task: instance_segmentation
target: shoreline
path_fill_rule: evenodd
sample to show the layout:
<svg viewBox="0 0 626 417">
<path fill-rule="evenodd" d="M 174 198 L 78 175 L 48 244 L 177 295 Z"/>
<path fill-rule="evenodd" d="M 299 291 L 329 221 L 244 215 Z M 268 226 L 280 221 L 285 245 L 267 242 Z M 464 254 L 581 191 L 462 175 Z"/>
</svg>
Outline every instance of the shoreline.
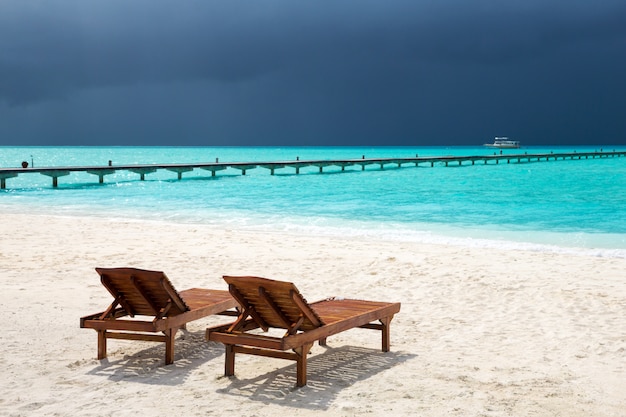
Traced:
<svg viewBox="0 0 626 417">
<path fill-rule="evenodd" d="M 185 415 L 200 416 L 226 414 L 268 416 L 286 413 L 306 417 L 324 412 L 333 415 L 446 415 L 459 416 L 500 415 L 617 416 L 626 408 L 626 395 L 621 386 L 626 377 L 626 284 L 623 279 L 626 259 L 540 252 L 493 250 L 488 252 L 460 246 L 251 232 L 196 225 L 18 214 L 5 216 L 0 251 L 4 309 L 9 313 L 0 343 L 0 365 L 7 376 L 0 384 L 4 394 L 0 402 L 0 414 L 11 416 L 69 414 L 78 416 L 151 414 L 166 416 L 185 410 Z M 327 349 L 315 345 L 310 356 L 309 386 L 294 390 L 295 366 L 288 362 L 244 355 L 237 359 L 236 378 L 223 378 L 224 356 L 223 346 L 203 341 L 205 328 L 231 319 L 212 317 L 193 322 L 177 336 L 175 364 L 163 365 L 163 346 L 144 342 L 110 341 L 108 360 L 96 361 L 96 333 L 79 327 L 79 317 L 103 310 L 112 301 L 93 268 L 127 266 L 164 271 L 178 290 L 194 287 L 226 289 L 221 275 L 255 275 L 294 282 L 309 302 L 332 296 L 402 302 L 402 308 L 391 324 L 391 353 L 380 353 L 378 337 L 363 329 L 354 329 L 329 338 Z"/>
<path fill-rule="evenodd" d="M 223 219 L 211 222 L 194 220 L 190 218 L 167 219 L 147 218 L 140 218 L 138 213 L 134 216 L 97 215 L 81 213 L 49 214 L 33 211 L 24 214 L 13 211 L 8 215 L 26 215 L 75 219 L 94 219 L 104 221 L 145 223 L 151 225 L 167 224 L 187 226 L 194 225 L 219 230 L 231 230 L 243 233 L 266 233 L 290 236 L 303 236 L 353 240 L 374 240 L 392 243 L 412 243 L 420 245 L 435 245 L 464 247 L 475 249 L 523 251 L 544 253 L 551 253 L 612 258 L 626 258 L 626 247 L 617 247 L 615 240 L 624 236 L 620 234 L 576 233 L 541 232 L 525 231 L 520 232 L 510 231 L 502 231 L 494 232 L 490 229 L 480 229 L 476 227 L 462 229 L 458 227 L 447 230 L 426 231 L 404 228 L 385 227 L 374 230 L 365 227 L 333 226 L 282 225 L 280 229 L 266 223 L 226 224 Z M 563 241 L 583 240 L 599 236 L 610 239 L 613 245 L 585 247 L 586 246 L 562 245 Z M 551 235 L 551 242 L 536 242 L 528 240 L 528 236 L 535 234 Z M 494 238 L 486 237 L 491 233 L 500 234 Z M 460 236 L 462 230 L 465 236 Z M 562 244 L 554 243 L 558 240 Z"/>
</svg>

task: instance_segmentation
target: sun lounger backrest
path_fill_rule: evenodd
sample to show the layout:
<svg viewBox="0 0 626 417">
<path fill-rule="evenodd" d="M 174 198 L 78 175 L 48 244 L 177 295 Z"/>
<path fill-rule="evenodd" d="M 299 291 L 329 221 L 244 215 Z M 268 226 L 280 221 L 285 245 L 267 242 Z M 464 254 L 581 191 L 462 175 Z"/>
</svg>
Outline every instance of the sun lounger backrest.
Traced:
<svg viewBox="0 0 626 417">
<path fill-rule="evenodd" d="M 229 284 L 229 289 L 236 300 L 243 298 L 244 303 L 250 305 L 265 323 L 269 327 L 289 329 L 289 325 L 301 321 L 297 329 L 305 331 L 320 327 L 323 323 L 317 313 L 312 309 L 293 283 L 257 277 L 245 276 L 234 277 L 230 276 L 224 276 L 225 281 Z"/>
<path fill-rule="evenodd" d="M 160 271 L 153 271 L 131 268 L 95 268 L 100 275 L 102 283 L 119 302 L 122 307 L 131 315 L 143 315 L 154 316 L 160 314 L 164 316 L 174 316 L 190 310 L 164 273 Z"/>
</svg>

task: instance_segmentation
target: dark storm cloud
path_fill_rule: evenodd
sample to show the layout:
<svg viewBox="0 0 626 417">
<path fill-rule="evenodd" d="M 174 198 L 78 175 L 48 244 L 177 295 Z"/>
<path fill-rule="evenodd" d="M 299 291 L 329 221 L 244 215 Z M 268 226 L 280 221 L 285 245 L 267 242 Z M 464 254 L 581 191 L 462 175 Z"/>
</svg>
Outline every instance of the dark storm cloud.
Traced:
<svg viewBox="0 0 626 417">
<path fill-rule="evenodd" d="M 0 142 L 10 135 L 41 143 L 45 134 L 50 140 L 99 141 L 118 135 L 140 143 L 145 136 L 164 143 L 177 133 L 193 143 L 199 137 L 212 137 L 231 144 L 307 143 L 312 144 L 375 142 L 393 138 L 399 142 L 442 139 L 449 145 L 465 137 L 472 140 L 509 132 L 536 138 L 571 131 L 579 141 L 593 133 L 625 141 L 626 90 L 622 75 L 626 69 L 626 6 L 623 2 L 547 1 L 329 1 L 307 2 L 279 1 L 21 1 L 0 2 L 0 126 Z"/>
</svg>

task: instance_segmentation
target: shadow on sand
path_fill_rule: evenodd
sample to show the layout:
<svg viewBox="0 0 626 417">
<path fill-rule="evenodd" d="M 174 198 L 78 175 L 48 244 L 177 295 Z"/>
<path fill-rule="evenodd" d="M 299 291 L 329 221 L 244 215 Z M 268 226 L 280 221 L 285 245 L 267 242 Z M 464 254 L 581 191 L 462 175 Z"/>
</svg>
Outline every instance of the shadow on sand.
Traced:
<svg viewBox="0 0 626 417">
<path fill-rule="evenodd" d="M 327 348 L 326 352 L 312 357 L 308 359 L 308 376 L 307 387 L 295 388 L 296 376 L 296 368 L 295 364 L 282 368 L 267 374 L 250 379 L 240 379 L 235 376 L 231 378 L 231 383 L 228 387 L 218 390 L 219 393 L 241 396 L 254 401 L 268 402 L 289 407 L 302 408 L 314 410 L 326 410 L 341 390 L 359 381 L 366 379 L 400 364 L 416 356 L 411 354 L 392 352 L 381 352 L 380 350 L 348 346 L 337 348 Z"/>
<path fill-rule="evenodd" d="M 102 359 L 99 365 L 88 373 L 92 375 L 104 376 L 114 381 L 131 380 L 135 382 L 158 385 L 173 386 L 182 384 L 190 373 L 208 361 L 223 359 L 224 352 L 223 345 L 208 343 L 204 340 L 204 331 L 192 332 L 181 330 L 175 344 L 175 360 L 173 364 L 165 366 L 164 360 L 165 350 L 164 344 L 150 344 L 149 348 L 139 351 L 116 360 Z"/>
<path fill-rule="evenodd" d="M 326 348 L 325 352 L 311 356 L 308 360 L 308 379 L 307 386 L 296 389 L 296 365 L 292 364 L 263 375 L 242 379 L 236 376 L 229 378 L 229 386 L 215 391 L 220 394 L 239 396 L 252 401 L 271 402 L 282 406 L 315 410 L 327 410 L 342 389 L 399 365 L 417 355 L 400 352 L 382 352 L 376 349 L 348 346 L 335 348 Z M 204 332 L 195 332 L 181 331 L 176 340 L 176 355 L 174 364 L 164 366 L 164 345 L 157 344 L 115 360 L 105 359 L 87 373 L 107 378 L 114 382 L 124 381 L 165 386 L 181 386 L 189 376 L 204 364 L 212 360 L 224 363 L 224 345 L 204 342 Z"/>
</svg>

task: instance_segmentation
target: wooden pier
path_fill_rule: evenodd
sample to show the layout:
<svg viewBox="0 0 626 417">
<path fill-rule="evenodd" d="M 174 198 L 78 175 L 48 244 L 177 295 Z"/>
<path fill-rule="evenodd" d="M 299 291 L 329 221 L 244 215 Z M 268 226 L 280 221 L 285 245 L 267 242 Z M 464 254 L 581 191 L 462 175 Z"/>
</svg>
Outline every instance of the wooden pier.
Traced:
<svg viewBox="0 0 626 417">
<path fill-rule="evenodd" d="M 332 160 L 298 160 L 267 162 L 225 162 L 203 163 L 175 164 L 150 164 L 87 166 L 4 168 L 0 168 L 0 189 L 6 189 L 6 179 L 15 178 L 22 174 L 33 174 L 37 173 L 52 178 L 52 187 L 58 187 L 58 178 L 68 175 L 73 172 L 86 172 L 99 177 L 99 183 L 104 183 L 104 177 L 113 174 L 118 171 L 128 171 L 138 174 L 140 180 L 145 180 L 145 176 L 158 170 L 166 170 L 176 173 L 178 180 L 182 179 L 183 173 L 199 169 L 210 171 L 212 176 L 216 176 L 216 172 L 231 168 L 239 170 L 243 176 L 249 170 L 260 167 L 270 170 L 272 176 L 277 169 L 291 168 L 295 169 L 295 174 L 299 174 L 302 168 L 317 167 L 321 174 L 326 167 L 340 167 L 342 172 L 347 167 L 357 166 L 364 170 L 367 165 L 378 165 L 381 170 L 390 165 L 400 168 L 406 164 L 417 166 L 421 164 L 433 167 L 437 164 L 446 166 L 482 163 L 485 164 L 514 163 L 547 161 L 622 157 L 626 156 L 626 151 L 614 151 L 527 154 L 496 154 L 492 155 L 420 157 L 400 158 L 368 158 Z"/>
</svg>

